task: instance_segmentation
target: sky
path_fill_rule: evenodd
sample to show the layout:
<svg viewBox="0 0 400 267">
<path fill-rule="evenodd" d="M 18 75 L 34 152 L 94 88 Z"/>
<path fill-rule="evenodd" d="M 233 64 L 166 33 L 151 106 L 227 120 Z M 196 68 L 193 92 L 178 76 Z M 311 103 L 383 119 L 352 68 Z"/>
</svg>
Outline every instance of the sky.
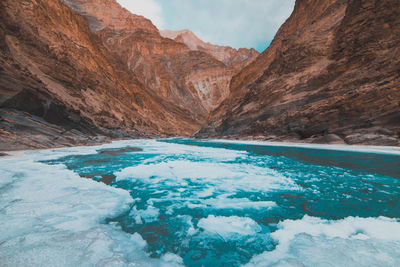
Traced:
<svg viewBox="0 0 400 267">
<path fill-rule="evenodd" d="M 121 5 L 131 11 L 132 13 L 142 15 L 151 20 L 160 29 L 167 29 L 176 30 L 189 29 L 195 33 L 201 40 L 220 45 L 228 45 L 235 48 L 254 48 L 261 52 L 270 44 L 279 28 L 290 15 L 294 8 L 295 0 L 117 0 Z"/>
</svg>

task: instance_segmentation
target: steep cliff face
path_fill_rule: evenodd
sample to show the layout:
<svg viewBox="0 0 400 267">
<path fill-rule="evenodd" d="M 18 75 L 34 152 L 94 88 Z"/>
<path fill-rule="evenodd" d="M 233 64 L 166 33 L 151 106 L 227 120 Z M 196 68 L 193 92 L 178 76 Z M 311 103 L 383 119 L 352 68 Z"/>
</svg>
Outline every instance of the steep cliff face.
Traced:
<svg viewBox="0 0 400 267">
<path fill-rule="evenodd" d="M 156 27 L 146 18 L 132 14 L 123 8 L 114 0 L 45 0 L 19 1 L 3 0 L 1 4 L 0 33 L 1 64 L 0 71 L 0 149 L 6 149 L 83 144 L 101 142 L 106 138 L 124 136 L 192 135 L 205 121 L 210 111 L 216 107 L 228 96 L 230 80 L 241 64 L 246 64 L 256 52 L 245 49 L 237 51 L 226 47 L 214 55 L 219 48 L 208 44 L 212 49 L 191 49 L 186 43 L 162 37 Z"/>
<path fill-rule="evenodd" d="M 168 101 L 146 89 L 136 75 L 128 69 L 124 60 L 104 46 L 102 40 L 89 29 L 87 19 L 59 1 L 50 0 L 17 1 L 5 0 L 0 2 L 0 102 L 1 112 L 0 129 L 1 149 L 7 149 L 50 146 L 96 142 L 94 136 L 101 135 L 116 137 L 120 134 L 132 136 L 170 134 L 189 134 L 198 129 L 199 123 L 183 109 L 176 104 Z"/>
<path fill-rule="evenodd" d="M 254 61 L 232 79 L 229 98 L 220 105 L 210 116 L 210 123 L 199 132 L 198 136 L 250 136 L 276 140 L 301 140 L 319 142 L 339 142 L 390 145 L 398 145 L 400 130 L 400 38 L 400 6 L 398 1 L 384 0 L 359 1 L 351 0 L 326 0 L 320 1 L 298 0 L 292 15 L 281 28 L 271 46 Z"/>
<path fill-rule="evenodd" d="M 169 38 L 181 43 L 185 44 L 190 49 L 194 51 L 203 51 L 211 55 L 215 58 L 222 62 L 226 65 L 232 68 L 236 71 L 240 70 L 255 60 L 260 53 L 254 49 L 249 49 L 241 48 L 237 50 L 232 48 L 228 46 L 220 46 L 205 42 L 198 38 L 194 33 L 187 29 L 179 31 L 165 30 L 160 31 L 160 34 L 164 37 Z"/>
<path fill-rule="evenodd" d="M 208 113 L 222 102 L 229 93 L 229 83 L 237 65 L 228 65 L 204 49 L 192 49 L 185 43 L 162 37 L 154 25 L 146 18 L 132 14 L 121 6 L 114 0 L 69 0 L 64 2 L 87 17 L 91 28 L 103 41 L 109 50 L 124 58 L 129 69 L 139 77 L 141 82 L 154 93 L 178 105 L 192 116 L 194 120 L 203 124 Z M 249 52 L 249 56 L 254 54 Z"/>
</svg>

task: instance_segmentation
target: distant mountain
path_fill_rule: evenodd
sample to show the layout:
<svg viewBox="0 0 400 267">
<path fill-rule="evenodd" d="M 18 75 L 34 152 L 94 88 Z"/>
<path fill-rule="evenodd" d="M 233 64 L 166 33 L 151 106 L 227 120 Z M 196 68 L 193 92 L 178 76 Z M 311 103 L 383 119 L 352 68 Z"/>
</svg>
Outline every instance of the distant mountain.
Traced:
<svg viewBox="0 0 400 267">
<path fill-rule="evenodd" d="M 232 80 L 230 87 L 230 96 L 216 109 L 210 115 L 209 123 L 196 135 L 203 137 L 218 137 L 255 138 L 273 140 L 286 140 L 312 142 L 387 145 L 399 145 L 400 125 L 400 3 L 394 0 L 372 0 L 368 1 L 344 0 L 298 0 L 292 15 L 280 29 L 270 47 L 249 65 L 241 70 Z"/>
<path fill-rule="evenodd" d="M 181 43 L 185 44 L 190 49 L 194 51 L 203 51 L 211 55 L 228 66 L 233 68 L 235 70 L 240 70 L 252 62 L 260 53 L 253 49 L 239 48 L 241 49 L 234 49 L 228 46 L 222 46 L 216 45 L 200 40 L 194 33 L 187 29 L 185 30 L 175 31 L 169 30 L 165 30 L 159 31 L 163 37 L 169 38 Z"/>
</svg>

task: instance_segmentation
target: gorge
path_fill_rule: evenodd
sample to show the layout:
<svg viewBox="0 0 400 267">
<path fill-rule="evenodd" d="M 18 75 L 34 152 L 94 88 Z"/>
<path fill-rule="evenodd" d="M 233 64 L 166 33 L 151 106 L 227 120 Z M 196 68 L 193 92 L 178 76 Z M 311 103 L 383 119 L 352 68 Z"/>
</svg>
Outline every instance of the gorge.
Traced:
<svg viewBox="0 0 400 267">
<path fill-rule="evenodd" d="M 396 0 L 297 0 L 292 14 L 280 28 L 270 46 L 261 53 L 251 48 L 234 48 L 206 42 L 205 35 L 195 29 L 159 29 L 147 18 L 121 7 L 122 0 L 0 0 L 0 266 L 144 266 L 149 267 L 200 266 L 268 267 L 285 266 L 400 266 L 400 2 Z M 192 12 L 202 13 L 200 4 L 231 17 L 233 8 L 246 14 L 245 3 L 251 7 L 247 19 L 271 9 L 275 13 L 286 2 L 279 0 L 129 0 L 133 7 L 153 3 L 192 3 Z M 226 22 L 238 38 L 247 39 L 237 25 L 248 25 L 241 19 L 234 18 Z M 167 10 L 175 17 L 178 8 L 172 5 Z M 254 3 L 267 8 L 255 11 Z"/>
<path fill-rule="evenodd" d="M 141 137 L 186 136 L 282 141 L 384 145 L 399 146 L 400 123 L 399 56 L 400 9 L 397 2 L 388 0 L 363 2 L 351 0 L 297 1 L 293 13 L 280 29 L 271 45 L 261 54 L 253 49 L 223 47 L 204 42 L 189 30 L 175 31 L 166 30 L 160 31 L 146 18 L 131 13 L 112 0 L 1 1 L 1 13 L 0 126 L 1 149 L 6 150 L 102 143 L 114 139 Z"/>
</svg>

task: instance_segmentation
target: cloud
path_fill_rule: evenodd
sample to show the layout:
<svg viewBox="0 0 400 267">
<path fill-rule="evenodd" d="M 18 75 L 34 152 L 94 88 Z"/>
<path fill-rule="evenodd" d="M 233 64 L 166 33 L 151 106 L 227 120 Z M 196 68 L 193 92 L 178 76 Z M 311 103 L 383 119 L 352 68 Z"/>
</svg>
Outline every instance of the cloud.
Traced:
<svg viewBox="0 0 400 267">
<path fill-rule="evenodd" d="M 273 39 L 277 31 L 282 24 L 290 15 L 294 6 L 295 0 L 118 0 L 121 4 L 133 13 L 142 15 L 151 19 L 158 28 L 175 30 L 190 29 L 203 40 L 222 45 L 228 45 L 237 48 L 244 47 L 255 48 L 261 51 L 265 49 Z"/>
<path fill-rule="evenodd" d="M 164 23 L 162 15 L 162 8 L 160 4 L 156 1 L 154 0 L 117 0 L 121 5 L 122 6 L 134 14 L 141 15 L 151 20 L 156 27 L 160 28 L 164 27 Z"/>
</svg>

